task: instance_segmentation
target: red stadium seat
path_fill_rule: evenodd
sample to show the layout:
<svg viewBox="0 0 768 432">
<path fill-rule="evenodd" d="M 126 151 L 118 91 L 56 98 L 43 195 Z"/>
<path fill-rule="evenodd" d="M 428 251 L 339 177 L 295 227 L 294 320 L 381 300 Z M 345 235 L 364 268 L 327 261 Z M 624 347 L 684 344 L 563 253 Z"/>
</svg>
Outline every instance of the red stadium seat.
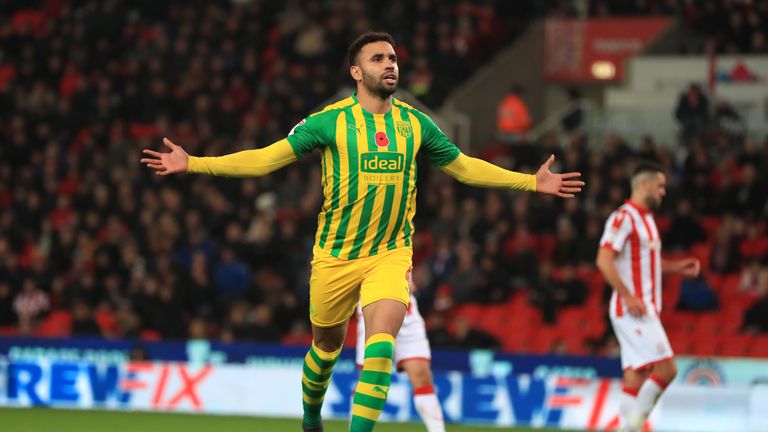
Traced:
<svg viewBox="0 0 768 432">
<path fill-rule="evenodd" d="M 14 336 L 18 334 L 18 330 L 16 326 L 0 326 L 0 336 Z"/>
<path fill-rule="evenodd" d="M 760 335 L 753 338 L 752 342 L 749 344 L 749 348 L 748 353 L 751 357 L 768 358 L 768 335 Z"/>
<path fill-rule="evenodd" d="M 159 332 L 155 330 L 150 329 L 147 329 L 140 331 L 138 335 L 139 339 L 143 340 L 144 341 L 160 341 L 162 338 L 162 334 Z"/>
<path fill-rule="evenodd" d="M 748 355 L 749 348 L 752 341 L 752 337 L 748 335 L 737 334 L 737 335 L 723 336 L 720 351 L 720 355 L 730 357 L 744 357 Z"/>
<path fill-rule="evenodd" d="M 49 337 L 60 337 L 69 336 L 71 333 L 71 316 L 69 311 L 65 310 L 54 310 L 44 319 L 34 333 L 36 336 Z"/>
</svg>

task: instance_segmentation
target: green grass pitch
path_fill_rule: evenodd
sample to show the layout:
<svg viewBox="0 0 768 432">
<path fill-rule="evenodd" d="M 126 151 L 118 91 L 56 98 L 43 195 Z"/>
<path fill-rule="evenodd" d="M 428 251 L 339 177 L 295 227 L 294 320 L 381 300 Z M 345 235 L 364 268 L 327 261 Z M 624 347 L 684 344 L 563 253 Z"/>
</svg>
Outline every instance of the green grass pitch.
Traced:
<svg viewBox="0 0 768 432">
<path fill-rule="evenodd" d="M 31 409 L 0 409 L 0 429 L 4 432 L 104 432 L 169 432 L 173 431 L 188 432 L 218 431 L 225 432 L 289 432 L 302 430 L 298 419 L 279 419 L 255 417 L 227 416 L 111 411 L 91 411 L 35 408 Z M 500 432 L 544 431 L 546 429 L 514 428 L 494 428 L 486 426 L 450 425 L 446 427 L 447 432 L 477 432 L 485 430 Z M 382 423 L 376 427 L 376 432 L 426 432 L 425 426 L 417 423 Z M 346 432 L 347 423 L 339 421 L 328 421 L 325 425 L 325 432 Z"/>
</svg>

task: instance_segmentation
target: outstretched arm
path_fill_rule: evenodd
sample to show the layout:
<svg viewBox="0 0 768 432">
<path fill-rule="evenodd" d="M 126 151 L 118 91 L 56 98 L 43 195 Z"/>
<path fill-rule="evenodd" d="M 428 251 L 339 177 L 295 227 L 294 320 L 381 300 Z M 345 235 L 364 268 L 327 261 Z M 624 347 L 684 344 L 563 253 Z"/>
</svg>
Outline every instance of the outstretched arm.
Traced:
<svg viewBox="0 0 768 432">
<path fill-rule="evenodd" d="M 441 168 L 444 172 L 461 182 L 469 185 L 496 188 L 508 188 L 542 193 L 567 198 L 573 197 L 575 193 L 580 192 L 584 182 L 577 179 L 582 175 L 576 172 L 560 174 L 552 173 L 549 169 L 554 161 L 554 155 L 550 157 L 539 169 L 536 174 L 524 174 L 504 169 L 481 159 L 475 158 L 460 154 L 456 159 Z"/>
<path fill-rule="evenodd" d="M 701 266 L 699 260 L 695 258 L 687 258 L 683 259 L 677 260 L 662 259 L 662 274 L 675 273 L 681 274 L 685 277 L 696 277 L 699 275 Z"/>
<path fill-rule="evenodd" d="M 163 144 L 171 150 L 168 154 L 146 149 L 142 152 L 150 157 L 142 158 L 140 162 L 155 170 L 157 175 L 167 175 L 177 173 L 198 173 L 219 176 L 238 177 L 263 176 L 283 167 L 297 160 L 297 156 L 288 141 L 284 139 L 264 148 L 248 150 L 217 157 L 198 157 L 190 156 L 180 147 L 164 137 Z"/>
</svg>

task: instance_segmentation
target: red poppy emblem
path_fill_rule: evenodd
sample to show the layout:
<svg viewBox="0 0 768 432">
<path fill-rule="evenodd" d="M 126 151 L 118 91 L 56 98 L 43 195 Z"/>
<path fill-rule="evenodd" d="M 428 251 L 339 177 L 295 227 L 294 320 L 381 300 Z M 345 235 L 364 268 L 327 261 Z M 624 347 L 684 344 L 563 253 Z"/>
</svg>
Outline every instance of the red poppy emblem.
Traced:
<svg viewBox="0 0 768 432">
<path fill-rule="evenodd" d="M 375 139 L 377 146 L 382 147 L 386 147 L 388 146 L 390 141 L 385 132 L 376 132 L 375 135 Z"/>
</svg>

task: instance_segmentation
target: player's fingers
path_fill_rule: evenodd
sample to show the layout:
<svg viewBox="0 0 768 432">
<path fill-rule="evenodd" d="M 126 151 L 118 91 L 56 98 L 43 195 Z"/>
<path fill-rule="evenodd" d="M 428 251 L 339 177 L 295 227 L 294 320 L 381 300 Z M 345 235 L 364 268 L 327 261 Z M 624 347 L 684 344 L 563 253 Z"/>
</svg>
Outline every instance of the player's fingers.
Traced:
<svg viewBox="0 0 768 432">
<path fill-rule="evenodd" d="M 578 187 L 585 186 L 585 182 L 581 181 L 564 181 L 561 183 L 565 186 L 574 187 Z"/>
<path fill-rule="evenodd" d="M 553 163 L 555 158 L 554 154 L 552 154 L 544 163 L 542 166 L 544 168 L 548 170 Z"/>
<path fill-rule="evenodd" d="M 175 149 L 176 145 L 173 143 L 167 138 L 163 138 L 163 144 L 165 145 L 172 150 Z"/>
<path fill-rule="evenodd" d="M 570 173 L 565 173 L 561 174 L 562 179 L 568 179 L 581 177 L 581 173 L 577 172 L 568 172 Z"/>
<path fill-rule="evenodd" d="M 152 163 L 161 163 L 161 161 L 160 159 L 148 158 L 143 158 L 139 160 L 141 161 L 139 162 L 148 164 Z"/>
<path fill-rule="evenodd" d="M 144 149 L 143 152 L 145 154 L 159 158 L 161 157 L 162 153 L 155 151 L 147 149 Z"/>
<path fill-rule="evenodd" d="M 581 188 L 573 187 L 564 187 L 559 190 L 562 192 L 574 193 L 581 192 Z"/>
<path fill-rule="evenodd" d="M 574 196 L 573 194 L 569 194 L 560 192 L 559 191 L 557 195 L 562 198 L 573 198 Z"/>
</svg>

